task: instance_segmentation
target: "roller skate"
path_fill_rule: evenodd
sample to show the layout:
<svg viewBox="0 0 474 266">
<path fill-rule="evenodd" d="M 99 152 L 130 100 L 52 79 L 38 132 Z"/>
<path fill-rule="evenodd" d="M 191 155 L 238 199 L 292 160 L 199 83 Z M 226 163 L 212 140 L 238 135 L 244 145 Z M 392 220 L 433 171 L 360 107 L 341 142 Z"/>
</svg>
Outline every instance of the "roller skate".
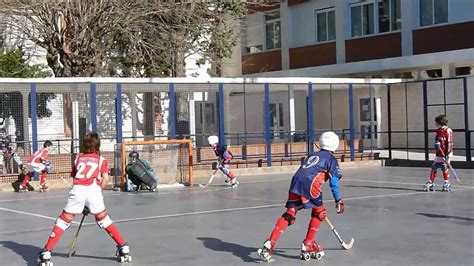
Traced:
<svg viewBox="0 0 474 266">
<path fill-rule="evenodd" d="M 237 187 L 239 184 L 239 180 L 238 182 L 237 178 L 233 178 L 230 182 L 230 186 L 233 188 Z"/>
<path fill-rule="evenodd" d="M 25 193 L 29 191 L 27 187 L 23 187 L 22 185 L 19 185 L 19 189 L 18 192 L 21 193 Z"/>
<path fill-rule="evenodd" d="M 427 182 L 424 186 L 424 191 L 433 191 L 434 193 L 435 189 L 435 184 L 431 182 Z"/>
<path fill-rule="evenodd" d="M 443 186 L 442 191 L 447 192 L 451 192 L 452 190 L 452 188 L 450 182 L 445 182 Z"/>
<path fill-rule="evenodd" d="M 53 262 L 51 262 L 51 252 L 48 250 L 44 250 L 40 252 L 38 256 L 38 266 L 53 266 Z"/>
<path fill-rule="evenodd" d="M 47 184 L 40 184 L 39 192 L 40 191 L 41 192 L 45 192 L 49 191 L 49 188 L 45 185 Z"/>
<path fill-rule="evenodd" d="M 266 262 L 270 262 L 274 261 L 271 256 L 271 255 L 273 251 L 273 245 L 271 241 L 270 240 L 266 240 L 263 245 L 263 247 L 257 250 L 257 252 L 259 256 L 262 260 Z"/>
<path fill-rule="evenodd" d="M 132 260 L 132 258 L 129 253 L 130 252 L 129 247 L 127 243 L 125 243 L 125 244 L 117 246 L 116 257 L 118 262 L 124 263 L 125 262 L 131 262 Z"/>
<path fill-rule="evenodd" d="M 322 247 L 315 242 L 314 241 L 312 242 L 303 242 L 302 245 L 300 258 L 303 260 L 308 261 L 312 258 L 314 258 L 318 260 L 322 259 L 325 254 Z"/>
</svg>

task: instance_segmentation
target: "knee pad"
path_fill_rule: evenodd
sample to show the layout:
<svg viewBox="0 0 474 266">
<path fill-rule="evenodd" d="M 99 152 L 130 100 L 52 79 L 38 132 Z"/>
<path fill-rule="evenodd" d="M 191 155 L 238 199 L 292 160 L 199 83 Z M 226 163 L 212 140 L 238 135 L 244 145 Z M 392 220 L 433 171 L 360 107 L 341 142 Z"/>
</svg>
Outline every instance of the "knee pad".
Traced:
<svg viewBox="0 0 474 266">
<path fill-rule="evenodd" d="M 295 215 L 289 212 L 285 212 L 282 216 L 288 223 L 288 226 L 290 226 L 294 223 L 296 219 Z"/>
<path fill-rule="evenodd" d="M 219 167 L 220 169 L 223 173 L 223 174 L 228 175 L 230 171 L 226 168 L 222 166 Z"/>
<path fill-rule="evenodd" d="M 61 229 L 61 230 L 65 231 L 70 225 L 72 221 L 65 217 L 66 216 L 62 213 L 57 219 L 55 225 Z"/>
<path fill-rule="evenodd" d="M 326 213 L 326 210 L 323 208 L 313 208 L 312 211 L 311 216 L 320 220 L 321 221 L 325 221 L 323 220 L 327 217 Z"/>
<path fill-rule="evenodd" d="M 441 167 L 442 172 L 444 173 L 448 172 L 448 168 L 446 164 L 442 164 Z"/>
<path fill-rule="evenodd" d="M 113 222 L 110 218 L 107 212 L 105 211 L 95 215 L 96 221 L 99 227 L 103 229 L 104 229 L 110 226 Z"/>
</svg>

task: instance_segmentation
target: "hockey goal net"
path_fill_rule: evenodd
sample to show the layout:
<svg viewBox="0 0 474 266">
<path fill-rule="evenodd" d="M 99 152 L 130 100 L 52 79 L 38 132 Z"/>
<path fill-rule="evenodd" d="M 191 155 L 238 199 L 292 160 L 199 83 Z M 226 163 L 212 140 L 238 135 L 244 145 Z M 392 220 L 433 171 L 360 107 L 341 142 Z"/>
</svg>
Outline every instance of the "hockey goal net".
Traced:
<svg viewBox="0 0 474 266">
<path fill-rule="evenodd" d="M 130 152 L 135 151 L 139 153 L 139 159 L 148 162 L 158 180 L 158 184 L 166 184 L 181 183 L 187 185 L 192 185 L 193 173 L 193 156 L 192 141 L 188 139 L 182 140 L 162 140 L 140 141 L 126 141 L 116 146 L 115 166 L 117 171 L 115 175 L 116 177 L 115 186 L 120 185 L 123 189 L 126 182 L 126 167 L 129 162 L 129 156 Z"/>
</svg>

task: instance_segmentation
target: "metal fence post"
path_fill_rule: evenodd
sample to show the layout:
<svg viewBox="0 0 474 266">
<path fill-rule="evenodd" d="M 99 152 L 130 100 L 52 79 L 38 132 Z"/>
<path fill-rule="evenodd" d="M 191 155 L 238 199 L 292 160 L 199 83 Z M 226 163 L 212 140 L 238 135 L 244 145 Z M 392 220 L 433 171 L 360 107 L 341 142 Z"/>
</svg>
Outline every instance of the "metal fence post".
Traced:
<svg viewBox="0 0 474 266">
<path fill-rule="evenodd" d="M 90 83 L 90 109 L 91 125 L 91 129 L 93 132 L 97 132 L 97 105 L 96 88 L 96 84 L 94 83 Z"/>
<path fill-rule="evenodd" d="M 423 80 L 423 106 L 424 126 L 424 144 L 425 160 L 428 161 L 429 159 L 429 150 L 428 146 L 429 140 L 428 142 L 429 137 L 428 120 L 428 108 L 427 103 L 428 105 L 427 88 L 427 82 Z M 407 130 L 408 132 L 408 127 Z"/>
<path fill-rule="evenodd" d="M 307 124 L 308 140 L 307 145 L 308 149 L 307 149 L 309 153 L 313 153 L 314 151 L 314 120 L 313 99 L 313 90 L 312 83 L 310 82 L 308 83 L 307 94 Z"/>
<path fill-rule="evenodd" d="M 392 132 L 391 113 L 391 84 L 387 84 L 387 106 L 388 124 L 388 148 L 389 158 L 391 161 L 392 157 Z"/>
<path fill-rule="evenodd" d="M 265 121 L 265 136 L 266 150 L 267 166 L 272 166 L 271 155 L 271 131 L 270 133 L 271 128 L 270 105 L 269 88 L 269 84 L 265 82 L 264 87 L 264 101 Z"/>
<path fill-rule="evenodd" d="M 466 161 L 472 161 L 471 144 L 471 135 L 469 125 L 469 108 L 467 86 L 467 79 L 465 76 L 463 79 L 464 100 L 464 109 L 465 129 L 465 134 L 466 154 Z"/>
<path fill-rule="evenodd" d="M 37 117 L 37 98 L 36 85 L 37 84 L 34 83 L 30 84 L 30 112 L 31 116 L 32 132 L 32 153 L 34 153 L 39 150 L 38 149 L 38 138 Z M 39 175 L 35 171 L 34 175 L 34 179 L 35 181 L 39 180 Z"/>
<path fill-rule="evenodd" d="M 122 84 L 118 83 L 116 84 L 115 99 L 115 103 L 116 123 L 116 143 L 122 143 L 122 93 Z"/>
<path fill-rule="evenodd" d="M 218 85 L 218 126 L 219 144 L 221 145 L 225 145 L 226 141 L 225 140 L 225 123 L 224 96 L 224 86 L 221 82 Z"/>
<path fill-rule="evenodd" d="M 174 85 L 175 84 L 171 83 L 169 85 L 169 139 L 176 139 L 176 103 Z"/>
<path fill-rule="evenodd" d="M 349 120 L 350 138 L 349 142 L 350 150 L 350 157 L 351 161 L 354 161 L 355 159 L 354 138 L 355 139 L 354 119 L 353 100 L 353 84 L 349 84 L 348 90 L 349 106 Z"/>
</svg>

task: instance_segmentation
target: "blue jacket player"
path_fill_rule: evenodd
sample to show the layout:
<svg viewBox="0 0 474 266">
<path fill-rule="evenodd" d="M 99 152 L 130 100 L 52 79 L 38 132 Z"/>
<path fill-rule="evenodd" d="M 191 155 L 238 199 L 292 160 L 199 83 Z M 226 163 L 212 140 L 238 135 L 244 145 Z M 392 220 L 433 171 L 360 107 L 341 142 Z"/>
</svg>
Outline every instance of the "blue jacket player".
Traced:
<svg viewBox="0 0 474 266">
<path fill-rule="evenodd" d="M 322 200 L 322 185 L 328 180 L 336 205 L 337 213 L 342 214 L 344 210 L 344 205 L 339 190 L 339 181 L 341 177 L 341 173 L 336 159 L 333 155 L 339 145 L 339 137 L 333 132 L 324 132 L 319 139 L 321 150 L 315 153 L 309 154 L 302 165 L 293 176 L 290 187 L 288 199 L 286 205 L 287 210 L 276 222 L 275 226 L 268 239 L 264 243 L 263 248 L 259 249 L 258 253 L 263 260 L 267 261 L 271 261 L 271 255 L 278 239 L 287 227 L 295 222 L 297 212 L 302 209 L 311 209 L 311 219 L 308 228 L 307 234 L 302 244 L 302 254 L 309 253 L 314 257 L 321 259 L 324 255 L 323 248 L 315 242 L 316 234 L 321 223 L 326 217 L 326 212 Z"/>
<path fill-rule="evenodd" d="M 224 181 L 229 184 L 233 187 L 236 187 L 239 183 L 237 180 L 236 176 L 228 169 L 230 162 L 233 157 L 232 153 L 228 150 L 226 145 L 220 145 L 219 143 L 219 139 L 218 137 L 213 135 L 213 136 L 208 137 L 208 141 L 209 145 L 211 145 L 215 153 L 215 154 L 218 158 L 218 169 L 228 178 Z"/>
</svg>

